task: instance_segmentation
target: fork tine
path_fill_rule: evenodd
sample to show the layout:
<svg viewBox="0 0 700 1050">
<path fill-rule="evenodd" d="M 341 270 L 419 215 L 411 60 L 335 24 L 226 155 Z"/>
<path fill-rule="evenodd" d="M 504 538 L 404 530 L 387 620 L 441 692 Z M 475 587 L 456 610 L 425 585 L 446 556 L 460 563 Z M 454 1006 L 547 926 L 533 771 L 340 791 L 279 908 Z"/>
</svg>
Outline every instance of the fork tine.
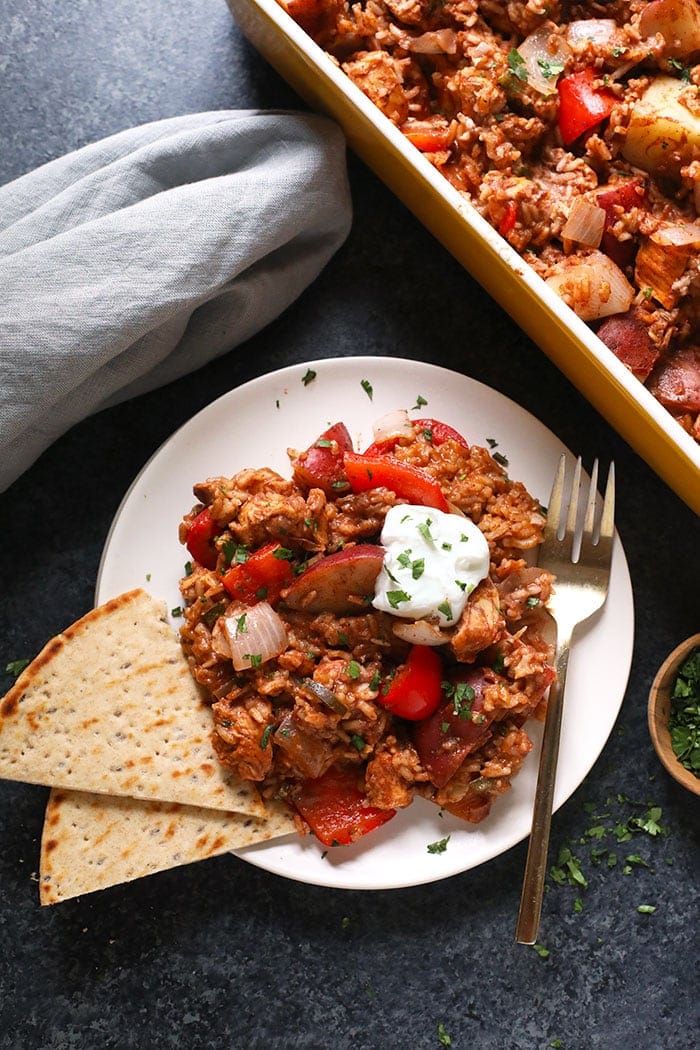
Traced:
<svg viewBox="0 0 700 1050">
<path fill-rule="evenodd" d="M 615 486 L 615 468 L 614 461 L 611 461 L 607 481 L 600 527 L 600 531 L 601 539 L 612 540 L 614 533 Z"/>
<path fill-rule="evenodd" d="M 593 538 L 595 519 L 598 473 L 598 460 L 597 457 L 594 461 L 590 477 L 590 483 L 588 499 L 583 527 L 583 535 Z"/>
<path fill-rule="evenodd" d="M 581 457 L 579 456 L 576 463 L 573 479 L 565 531 L 565 539 L 569 540 L 573 543 L 575 535 L 578 515 L 578 501 L 580 488 L 582 465 Z"/>
<path fill-rule="evenodd" d="M 561 513 L 564 481 L 566 469 L 566 457 L 563 453 L 560 458 L 558 467 L 553 482 L 547 510 L 545 530 L 546 535 L 558 536 Z"/>
</svg>

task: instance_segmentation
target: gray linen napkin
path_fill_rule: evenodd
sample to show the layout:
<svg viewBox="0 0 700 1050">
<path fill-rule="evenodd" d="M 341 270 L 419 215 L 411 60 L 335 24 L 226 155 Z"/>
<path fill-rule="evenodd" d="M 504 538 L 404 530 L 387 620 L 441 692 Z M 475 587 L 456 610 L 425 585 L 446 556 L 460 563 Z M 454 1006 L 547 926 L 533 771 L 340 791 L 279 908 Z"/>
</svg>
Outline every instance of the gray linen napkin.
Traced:
<svg viewBox="0 0 700 1050">
<path fill-rule="evenodd" d="M 347 235 L 352 217 L 343 139 L 338 127 L 321 117 L 276 112 L 222 111 L 171 118 L 125 131 L 56 160 L 0 188 L 0 491 L 4 490 L 57 437 L 88 414 L 176 379 L 237 346 L 281 313 L 317 275 Z"/>
</svg>

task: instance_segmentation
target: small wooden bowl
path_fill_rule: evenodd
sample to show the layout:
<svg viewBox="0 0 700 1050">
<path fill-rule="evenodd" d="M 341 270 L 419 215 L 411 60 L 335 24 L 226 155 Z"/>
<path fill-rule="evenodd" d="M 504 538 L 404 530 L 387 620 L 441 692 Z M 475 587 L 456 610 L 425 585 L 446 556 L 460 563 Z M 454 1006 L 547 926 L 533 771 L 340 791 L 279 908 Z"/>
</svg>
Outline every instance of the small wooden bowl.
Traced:
<svg viewBox="0 0 700 1050">
<path fill-rule="evenodd" d="M 650 690 L 648 708 L 648 719 L 651 738 L 659 759 L 670 774 L 683 786 L 695 794 L 700 796 L 700 780 L 678 760 L 672 749 L 670 733 L 668 725 L 671 707 L 670 695 L 680 666 L 693 649 L 700 646 L 700 633 L 687 639 L 673 650 L 658 670 Z"/>
</svg>

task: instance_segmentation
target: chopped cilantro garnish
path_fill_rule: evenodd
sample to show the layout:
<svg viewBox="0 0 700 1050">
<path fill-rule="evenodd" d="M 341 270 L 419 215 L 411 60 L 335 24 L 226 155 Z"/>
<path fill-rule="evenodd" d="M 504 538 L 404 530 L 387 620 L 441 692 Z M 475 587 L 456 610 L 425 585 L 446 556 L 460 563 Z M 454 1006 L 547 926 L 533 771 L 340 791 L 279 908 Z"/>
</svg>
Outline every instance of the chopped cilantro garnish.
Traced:
<svg viewBox="0 0 700 1050">
<path fill-rule="evenodd" d="M 244 659 L 249 661 L 251 667 L 256 669 L 261 667 L 262 663 L 262 654 L 244 654 Z"/>
<path fill-rule="evenodd" d="M 417 526 L 418 530 L 427 542 L 434 542 L 434 539 L 430 531 L 430 527 L 432 523 L 432 519 L 428 518 L 423 522 L 419 522 Z"/>
<path fill-rule="evenodd" d="M 332 441 L 328 439 L 322 439 L 317 440 L 314 447 L 321 448 L 328 448 L 332 446 Z"/>
<path fill-rule="evenodd" d="M 549 957 L 550 953 L 549 949 L 538 943 L 535 943 L 532 947 L 535 952 L 537 953 L 540 958 L 545 959 Z"/>
<path fill-rule="evenodd" d="M 360 384 L 362 388 L 368 396 L 371 401 L 373 397 L 373 388 L 371 384 L 368 379 L 363 379 Z"/>
<path fill-rule="evenodd" d="M 242 634 L 247 632 L 247 627 L 246 623 L 247 613 L 241 614 L 236 621 L 236 635 Z"/>
<path fill-rule="evenodd" d="M 517 49 L 513 48 L 508 52 L 507 61 L 510 72 L 521 82 L 527 82 L 528 78 L 528 73 L 526 64 L 522 56 Z"/>
<path fill-rule="evenodd" d="M 551 79 L 556 77 L 563 72 L 565 67 L 563 63 L 556 61 L 551 61 L 543 59 L 538 59 L 537 63 L 545 79 Z"/>
<path fill-rule="evenodd" d="M 180 606 L 176 606 L 171 609 L 171 615 L 174 617 L 181 617 L 183 614 L 183 608 Z"/>
<path fill-rule="evenodd" d="M 414 580 L 418 579 L 423 575 L 425 568 L 425 563 L 423 558 L 413 560 L 411 566 L 412 576 Z"/>
<path fill-rule="evenodd" d="M 224 602 L 219 602 L 210 607 L 203 615 L 202 618 L 206 625 L 211 628 L 225 611 L 226 606 Z"/>
<path fill-rule="evenodd" d="M 393 590 L 391 591 L 387 591 L 387 599 L 392 608 L 398 608 L 398 605 L 403 602 L 407 602 L 411 600 L 411 596 L 403 590 Z"/>
<path fill-rule="evenodd" d="M 306 372 L 302 378 L 302 383 L 307 386 L 316 378 L 317 372 L 309 368 Z"/>
<path fill-rule="evenodd" d="M 265 750 L 268 744 L 270 736 L 273 730 L 273 725 L 267 725 L 264 730 L 260 739 L 259 745 L 261 750 Z"/>
<path fill-rule="evenodd" d="M 455 619 L 450 605 L 446 600 L 438 605 L 438 611 L 442 613 L 446 618 L 450 620 Z"/>
<path fill-rule="evenodd" d="M 671 693 L 671 709 L 669 721 L 669 729 L 674 753 L 683 766 L 693 773 L 696 777 L 700 777 L 700 648 L 695 648 L 681 665 L 675 679 Z"/>
<path fill-rule="evenodd" d="M 246 546 L 233 540 L 226 540 L 222 545 L 222 550 L 226 564 L 240 564 L 246 562 L 249 556 Z"/>
<path fill-rule="evenodd" d="M 278 547 L 273 551 L 273 555 L 276 559 L 281 560 L 291 560 L 294 556 L 294 552 L 288 548 L 282 547 Z"/>
<path fill-rule="evenodd" d="M 360 735 L 356 734 L 352 734 L 350 738 L 350 742 L 354 748 L 356 748 L 359 752 L 363 751 L 366 745 L 364 739 Z"/>
<path fill-rule="evenodd" d="M 442 1046 L 450 1047 L 452 1045 L 452 1041 L 450 1036 L 446 1031 L 443 1023 L 439 1023 L 437 1029 L 437 1036 L 438 1040 Z"/>
<path fill-rule="evenodd" d="M 468 683 L 460 682 L 455 685 L 449 684 L 449 690 L 445 690 L 448 696 L 452 696 L 453 706 L 453 714 L 461 719 L 465 720 L 473 718 L 471 708 L 476 695 L 474 689 Z M 443 683 L 443 689 L 445 689 L 445 683 Z"/>
<path fill-rule="evenodd" d="M 680 79 L 686 82 L 690 82 L 690 66 L 684 66 L 680 60 L 671 57 L 668 62 L 669 67 L 680 76 Z"/>
<path fill-rule="evenodd" d="M 428 401 L 423 397 L 419 394 L 416 400 L 416 404 L 413 406 L 412 410 L 417 410 L 427 405 Z"/>
<path fill-rule="evenodd" d="M 451 835 L 449 835 L 442 839 L 427 845 L 427 852 L 431 854 L 440 854 L 445 852 Z"/>
<path fill-rule="evenodd" d="M 29 665 L 30 661 L 29 659 L 20 659 L 9 662 L 6 666 L 6 672 L 12 676 L 16 677 Z"/>
<path fill-rule="evenodd" d="M 351 679 L 358 679 L 361 673 L 361 669 L 359 664 L 356 660 L 351 660 L 348 665 L 347 672 Z"/>
</svg>

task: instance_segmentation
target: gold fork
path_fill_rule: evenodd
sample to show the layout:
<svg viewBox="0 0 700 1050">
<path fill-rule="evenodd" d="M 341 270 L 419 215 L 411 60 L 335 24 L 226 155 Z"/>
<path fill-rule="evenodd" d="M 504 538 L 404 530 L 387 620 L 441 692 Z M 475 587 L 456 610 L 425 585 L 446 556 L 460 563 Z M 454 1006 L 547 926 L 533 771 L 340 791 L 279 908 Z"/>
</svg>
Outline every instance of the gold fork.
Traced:
<svg viewBox="0 0 700 1050">
<path fill-rule="evenodd" d="M 575 628 L 588 619 L 604 604 L 607 595 L 614 536 L 614 463 L 610 465 L 602 511 L 598 513 L 597 500 L 598 460 L 593 465 L 584 519 L 580 524 L 579 503 L 582 470 L 580 456 L 575 466 L 568 506 L 565 502 L 566 456 L 562 455 L 553 483 L 543 541 L 537 563 L 557 576 L 548 606 L 557 625 L 556 678 L 550 689 L 535 796 L 532 825 L 524 875 L 516 932 L 516 942 L 526 944 L 535 944 L 539 926 L 545 878 L 564 697 L 571 642 Z"/>
</svg>

